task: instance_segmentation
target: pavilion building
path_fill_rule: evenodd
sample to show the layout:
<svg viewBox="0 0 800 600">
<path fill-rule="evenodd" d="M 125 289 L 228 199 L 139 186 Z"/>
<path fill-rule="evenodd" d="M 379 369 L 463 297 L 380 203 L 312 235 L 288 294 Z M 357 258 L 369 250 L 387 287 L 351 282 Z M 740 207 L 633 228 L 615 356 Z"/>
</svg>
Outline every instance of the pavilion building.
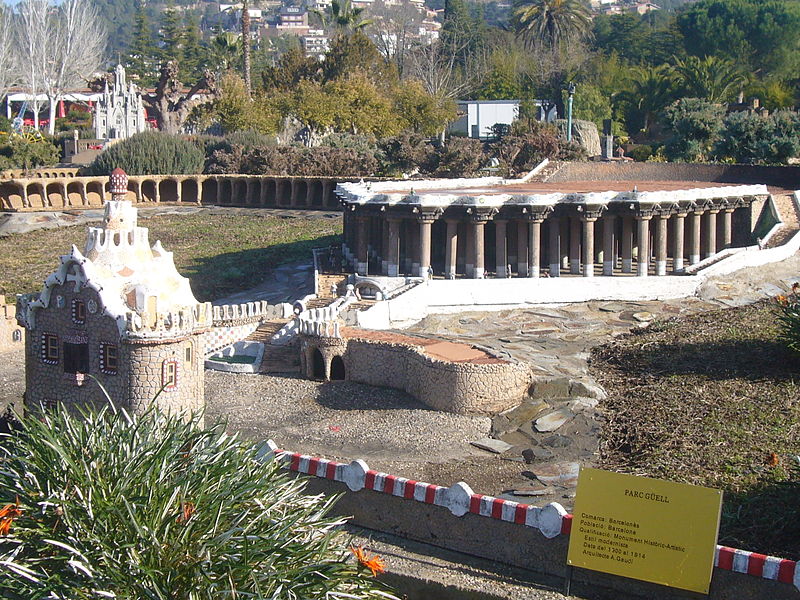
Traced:
<svg viewBox="0 0 800 600">
<path fill-rule="evenodd" d="M 446 278 L 527 277 L 578 275 L 586 276 L 634 274 L 640 276 L 682 274 L 688 265 L 694 265 L 726 248 L 753 244 L 756 213 L 769 195 L 766 185 L 724 185 L 678 189 L 665 182 L 650 184 L 647 189 L 628 191 L 554 192 L 552 185 L 489 177 L 478 179 L 342 183 L 335 190 L 344 209 L 344 253 L 357 273 L 395 277 L 440 275 Z"/>
</svg>

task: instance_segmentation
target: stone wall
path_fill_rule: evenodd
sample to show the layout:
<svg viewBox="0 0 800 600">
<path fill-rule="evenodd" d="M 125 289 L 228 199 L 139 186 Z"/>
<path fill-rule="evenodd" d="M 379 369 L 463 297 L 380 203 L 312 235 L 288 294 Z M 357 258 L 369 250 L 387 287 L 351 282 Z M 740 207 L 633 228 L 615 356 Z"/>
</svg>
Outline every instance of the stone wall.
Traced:
<svg viewBox="0 0 800 600">
<path fill-rule="evenodd" d="M 459 414 L 493 414 L 519 404 L 531 381 L 530 367 L 522 363 L 498 361 L 485 364 L 470 362 L 449 362 L 430 357 L 419 347 L 381 341 L 353 339 L 335 340 L 306 337 L 304 347 L 304 363 L 309 377 L 315 349 L 319 349 L 328 365 L 332 356 L 339 355 L 343 360 L 347 380 L 383 387 L 388 387 L 403 390 L 433 409 Z M 331 372 L 327 366 L 326 375 Z"/>
<path fill-rule="evenodd" d="M 139 413 L 158 395 L 157 405 L 165 411 L 202 408 L 204 394 L 203 347 L 200 333 L 180 339 L 152 340 L 131 342 L 121 339 L 116 321 L 103 313 L 102 304 L 97 293 L 89 287 L 74 292 L 74 285 L 57 285 L 53 287 L 50 307 L 37 310 L 33 327 L 26 330 L 26 408 L 36 410 L 40 405 L 51 406 L 57 402 L 69 405 L 104 405 L 106 397 L 97 380 L 116 404 Z M 66 373 L 66 343 L 86 344 L 88 351 L 88 374 Z M 116 346 L 117 358 L 116 374 L 108 371 L 102 363 L 102 344 Z M 166 362 L 174 362 L 177 376 L 177 386 L 162 391 Z M 58 351 L 58 360 L 46 360 L 42 338 L 45 334 L 55 336 L 54 344 Z M 82 300 L 87 308 L 84 323 L 76 323 L 73 317 L 72 300 Z"/>
<path fill-rule="evenodd" d="M 292 315 L 292 306 L 286 303 L 272 305 L 264 301 L 231 305 L 212 306 L 212 317 L 213 327 L 208 331 L 202 334 L 201 342 L 204 356 L 212 354 L 218 350 L 244 339 L 257 330 L 261 323 L 266 320 L 287 318 Z"/>
<path fill-rule="evenodd" d="M 24 332 L 23 328 L 19 326 L 16 320 L 16 306 L 12 304 L 7 304 L 4 295 L 0 295 L 0 352 L 22 350 L 24 343 Z"/>
</svg>

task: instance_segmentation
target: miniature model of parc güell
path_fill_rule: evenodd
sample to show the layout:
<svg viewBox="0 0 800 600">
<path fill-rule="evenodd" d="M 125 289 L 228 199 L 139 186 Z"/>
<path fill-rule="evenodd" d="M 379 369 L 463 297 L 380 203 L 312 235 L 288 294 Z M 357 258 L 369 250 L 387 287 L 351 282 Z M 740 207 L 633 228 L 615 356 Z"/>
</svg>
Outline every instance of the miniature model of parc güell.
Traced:
<svg viewBox="0 0 800 600">
<path fill-rule="evenodd" d="M 525 179 L 508 181 L 497 177 L 473 179 L 341 183 L 336 189 L 344 214 L 342 256 L 354 272 L 346 291 L 325 308 L 306 308 L 305 302 L 268 307 L 263 303 L 216 307 L 197 301 L 186 278 L 177 273 L 172 255 L 157 242 L 151 246 L 147 228 L 137 226 L 137 210 L 125 197 L 129 193 L 126 173 L 117 168 L 110 177 L 111 200 L 105 203 L 103 226 L 89 228 L 85 250 L 72 249 L 38 293 L 19 297 L 17 319 L 26 330 L 26 406 L 103 402 L 102 391 L 88 376 L 96 378 L 116 402 L 138 412 L 156 397 L 159 407 L 170 410 L 202 408 L 204 363 L 225 347 L 229 354 L 254 345 L 244 341 L 265 317 L 291 317 L 271 342 L 297 349 L 302 372 L 311 379 L 337 378 L 402 389 L 434 409 L 458 413 L 493 414 L 517 405 L 533 379 L 528 365 L 468 345 L 374 331 L 394 325 L 386 311 L 420 310 L 464 302 L 462 296 L 544 293 L 560 279 L 577 283 L 590 277 L 623 287 L 646 277 L 683 295 L 681 280 L 697 286 L 691 271 L 748 242 L 768 192 L 765 185 L 732 185 L 689 189 L 622 192 L 543 193 Z M 345 309 L 363 299 L 380 300 L 359 315 L 353 327 L 344 326 Z"/>
</svg>

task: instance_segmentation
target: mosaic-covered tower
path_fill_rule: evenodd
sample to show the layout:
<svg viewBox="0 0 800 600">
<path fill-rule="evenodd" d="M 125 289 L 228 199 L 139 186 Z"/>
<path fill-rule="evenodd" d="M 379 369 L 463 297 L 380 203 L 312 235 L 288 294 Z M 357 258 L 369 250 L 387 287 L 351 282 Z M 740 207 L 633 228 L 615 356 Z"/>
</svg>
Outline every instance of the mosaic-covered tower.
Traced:
<svg viewBox="0 0 800 600">
<path fill-rule="evenodd" d="M 17 320 L 26 330 L 26 409 L 51 406 L 57 402 L 73 404 L 103 403 L 105 399 L 99 381 L 115 403 L 139 413 L 156 398 L 157 405 L 165 411 L 198 410 L 204 406 L 204 350 L 201 336 L 211 325 L 211 305 L 197 302 L 186 278 L 177 273 L 172 253 L 165 251 L 158 240 L 151 248 L 147 228 L 137 226 L 137 209 L 124 199 L 128 178 L 121 169 L 115 169 L 111 177 L 112 200 L 106 203 L 102 227 L 89 227 L 85 249 L 82 253 L 74 246 L 69 254 L 61 257 L 61 266 L 48 277 L 41 292 L 19 296 Z"/>
</svg>

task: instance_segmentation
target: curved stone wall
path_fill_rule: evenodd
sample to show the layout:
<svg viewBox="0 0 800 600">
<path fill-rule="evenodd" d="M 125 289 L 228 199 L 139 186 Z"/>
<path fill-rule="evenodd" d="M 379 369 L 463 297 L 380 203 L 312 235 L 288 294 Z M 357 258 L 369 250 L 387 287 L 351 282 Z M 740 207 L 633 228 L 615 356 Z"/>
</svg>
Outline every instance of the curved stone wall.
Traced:
<svg viewBox="0 0 800 600">
<path fill-rule="evenodd" d="M 303 370 L 308 377 L 313 377 L 313 355 L 318 349 L 324 359 L 326 380 L 330 375 L 330 365 L 334 356 L 342 356 L 347 380 L 370 385 L 399 389 L 406 392 L 433 409 L 459 414 L 495 414 L 519 404 L 532 379 L 530 367 L 526 364 L 495 359 L 476 362 L 449 362 L 426 355 L 421 347 L 383 341 L 355 339 L 337 339 L 332 344 L 330 339 L 304 336 L 302 347 Z"/>
<path fill-rule="evenodd" d="M 129 176 L 126 199 L 136 203 L 149 202 L 169 202 L 249 207 L 319 209 L 339 209 L 339 203 L 333 192 L 336 185 L 344 180 L 340 178 L 322 177 L 262 176 L 240 175 L 161 175 L 157 176 Z M 0 209 L 11 211 L 38 210 L 56 210 L 65 208 L 98 207 L 109 197 L 109 177 L 75 177 L 70 174 L 54 171 L 38 177 L 15 177 L 0 181 Z"/>
</svg>

